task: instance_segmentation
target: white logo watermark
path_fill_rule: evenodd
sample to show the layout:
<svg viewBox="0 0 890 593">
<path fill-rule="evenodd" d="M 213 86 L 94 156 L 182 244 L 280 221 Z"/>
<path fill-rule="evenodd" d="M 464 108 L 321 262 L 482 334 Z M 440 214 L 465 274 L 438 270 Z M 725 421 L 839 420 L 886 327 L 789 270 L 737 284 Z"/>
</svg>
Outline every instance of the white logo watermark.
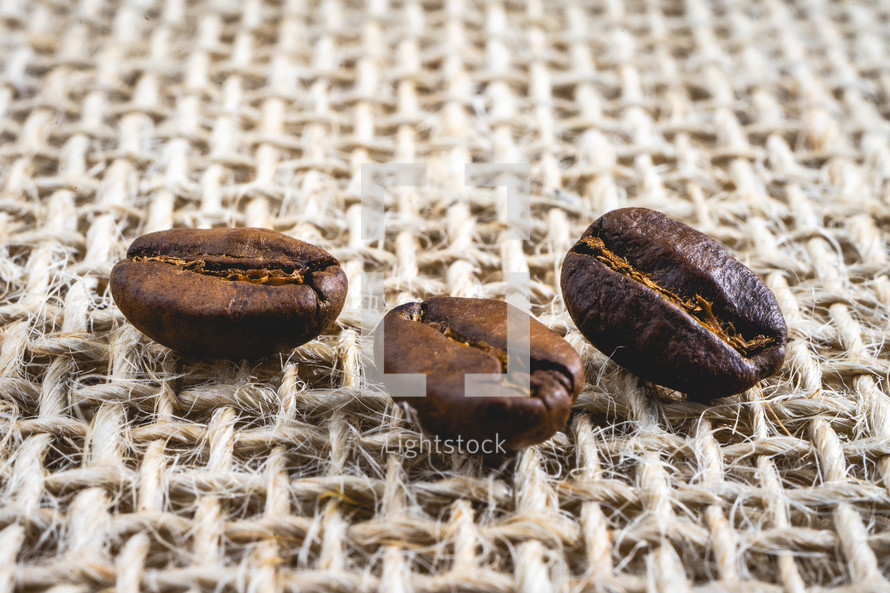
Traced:
<svg viewBox="0 0 890 593">
<path fill-rule="evenodd" d="M 485 439 L 466 439 L 460 436 L 453 438 L 442 438 L 436 435 L 431 438 L 421 435 L 416 439 L 406 439 L 398 442 L 395 451 L 387 446 L 388 451 L 398 453 L 408 459 L 412 459 L 420 455 L 437 456 L 435 455 L 466 454 L 506 455 L 507 451 L 504 446 L 506 441 L 496 433 L 493 438 Z"/>
<path fill-rule="evenodd" d="M 466 185 L 476 187 L 498 187 L 504 198 L 498 201 L 500 221 L 505 225 L 506 234 L 502 251 L 505 255 L 503 264 L 507 306 L 506 374 L 465 374 L 465 396 L 470 397 L 516 397 L 529 393 L 530 373 L 530 284 L 528 272 L 522 271 L 523 241 L 530 239 L 531 218 L 530 210 L 529 171 L 527 164 L 494 163 L 490 164 L 468 164 L 465 169 Z M 362 389 L 386 389 L 394 398 L 426 397 L 426 376 L 422 374 L 398 374 L 385 372 L 385 343 L 382 319 L 388 309 L 384 290 L 386 275 L 383 271 L 368 271 L 366 266 L 361 278 L 361 330 L 360 343 L 362 347 L 364 373 Z M 422 164 L 363 164 L 361 174 L 361 238 L 364 247 L 382 246 L 385 239 L 386 212 L 385 193 L 387 188 L 411 186 L 423 187 L 426 181 L 426 166 Z M 375 342 L 382 347 L 374 348 Z"/>
</svg>

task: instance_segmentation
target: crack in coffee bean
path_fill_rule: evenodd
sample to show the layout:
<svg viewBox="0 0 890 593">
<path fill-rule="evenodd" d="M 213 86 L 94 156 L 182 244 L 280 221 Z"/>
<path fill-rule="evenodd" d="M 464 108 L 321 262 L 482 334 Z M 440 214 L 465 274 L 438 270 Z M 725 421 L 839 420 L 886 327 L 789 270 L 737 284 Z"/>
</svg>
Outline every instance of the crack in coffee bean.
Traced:
<svg viewBox="0 0 890 593">
<path fill-rule="evenodd" d="M 194 258 L 187 258 L 159 255 L 152 256 L 136 255 L 128 259 L 134 262 L 154 261 L 175 266 L 188 271 L 221 278 L 228 281 L 236 281 L 273 286 L 280 286 L 286 284 L 305 284 L 304 278 L 314 272 L 337 264 L 333 258 L 320 260 L 309 265 L 297 267 L 283 260 L 269 260 L 258 258 L 244 258 L 226 255 L 220 256 L 204 255 Z"/>
<path fill-rule="evenodd" d="M 424 323 L 436 330 L 451 341 L 466 347 L 470 347 L 495 357 L 500 362 L 501 372 L 506 377 L 502 379 L 502 384 L 521 390 L 527 395 L 535 396 L 530 390 L 512 381 L 507 378 L 509 357 L 506 349 L 496 347 L 481 340 L 475 340 L 461 335 L 453 329 L 445 324 L 425 319 L 426 308 L 425 304 L 421 304 L 421 311 L 419 315 L 412 316 L 412 320 Z M 524 366 L 518 372 L 532 373 L 547 370 L 559 372 L 567 389 L 572 390 L 574 377 L 564 367 L 549 365 L 544 361 L 530 358 L 531 369 Z M 523 363 L 521 358 L 516 358 L 513 362 Z"/>
<path fill-rule="evenodd" d="M 479 350 L 497 358 L 501 367 L 501 373 L 507 373 L 508 358 L 506 350 L 494 347 L 484 341 L 476 340 L 461 336 L 446 324 L 425 319 L 426 307 L 422 304 L 420 313 L 415 320 L 435 329 L 451 341 L 466 347 L 470 347 Z"/>
<path fill-rule="evenodd" d="M 450 328 L 440 323 L 432 322 L 426 324 L 438 331 L 449 340 L 462 346 L 478 350 L 492 356 L 498 360 L 500 365 L 500 373 L 505 376 L 500 380 L 502 385 L 521 391 L 525 395 L 534 397 L 535 395 L 531 390 L 515 382 L 510 380 L 508 373 L 508 358 L 506 350 L 494 347 L 483 341 L 469 340 L 458 335 Z M 534 364 L 531 371 L 534 372 Z"/>
<path fill-rule="evenodd" d="M 577 253 L 586 253 L 595 257 L 613 270 L 638 282 L 665 296 L 708 329 L 745 356 L 749 357 L 760 352 L 774 343 L 775 339 L 760 334 L 748 340 L 742 336 L 731 322 L 719 320 L 714 314 L 712 303 L 697 293 L 694 300 L 682 296 L 653 282 L 648 275 L 636 269 L 623 258 L 608 250 L 602 240 L 597 237 L 588 237 L 581 240 L 572 250 Z"/>
</svg>

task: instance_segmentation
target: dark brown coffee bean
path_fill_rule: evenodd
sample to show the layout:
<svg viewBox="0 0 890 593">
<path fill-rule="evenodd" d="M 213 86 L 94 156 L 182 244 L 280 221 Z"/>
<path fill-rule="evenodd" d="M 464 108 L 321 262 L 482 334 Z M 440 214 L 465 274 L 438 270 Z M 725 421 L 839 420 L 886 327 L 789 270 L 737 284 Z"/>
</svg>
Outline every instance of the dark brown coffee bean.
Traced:
<svg viewBox="0 0 890 593">
<path fill-rule="evenodd" d="M 137 238 L 130 246 L 126 259 L 116 264 L 111 273 L 111 287 L 113 298 L 128 320 L 149 337 L 173 349 L 198 356 L 235 359 L 260 357 L 300 345 L 316 337 L 335 320 L 345 302 L 347 279 L 337 260 L 325 250 L 267 229 L 238 228 L 234 229 L 177 229 L 153 233 Z"/>
<path fill-rule="evenodd" d="M 483 439 L 505 439 L 505 449 L 512 450 L 546 440 L 565 425 L 572 405 L 584 384 L 582 363 L 577 353 L 565 340 L 534 319 L 530 318 L 530 393 L 522 393 L 519 387 L 514 387 L 517 397 L 466 397 L 464 376 L 471 373 L 506 373 L 507 303 L 495 300 L 446 297 L 434 297 L 422 303 L 408 303 L 391 310 L 384 318 L 384 368 L 387 373 L 422 373 L 426 375 L 426 397 L 394 399 L 407 402 L 416 409 L 421 425 L 427 430 L 444 438 Z"/>
<path fill-rule="evenodd" d="M 612 210 L 594 222 L 571 249 L 563 263 L 561 285 L 566 307 L 581 332 L 601 351 L 645 380 L 687 393 L 691 398 L 703 401 L 742 392 L 778 370 L 783 363 L 787 329 L 775 296 L 753 272 L 732 257 L 728 250 L 707 235 L 655 211 L 639 208 Z"/>
</svg>

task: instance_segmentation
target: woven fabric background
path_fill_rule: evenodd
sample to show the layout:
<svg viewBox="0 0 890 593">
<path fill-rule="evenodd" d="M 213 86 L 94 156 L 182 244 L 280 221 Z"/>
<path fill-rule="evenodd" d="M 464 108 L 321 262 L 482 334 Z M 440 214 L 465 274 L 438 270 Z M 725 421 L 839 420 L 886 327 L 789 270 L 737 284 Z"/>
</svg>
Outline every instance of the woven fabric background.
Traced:
<svg viewBox="0 0 890 593">
<path fill-rule="evenodd" d="M 890 455 L 888 231 L 890 220 L 890 6 L 871 3 L 676 0 L 476 2 L 258 0 L 0 1 L 0 591 L 156 590 L 333 591 L 874 591 L 890 589 Z M 527 162 L 531 173 L 533 229 L 520 263 L 532 274 L 532 313 L 570 341 L 586 361 L 588 382 L 563 433 L 502 462 L 409 449 L 420 430 L 389 398 L 359 392 L 360 276 L 364 260 L 386 269 L 389 305 L 441 294 L 504 298 L 504 226 L 498 222 L 496 188 L 465 186 L 465 164 Z M 707 408 L 641 383 L 587 344 L 567 315 L 558 289 L 559 267 L 568 248 L 597 215 L 624 204 L 656 208 L 719 239 L 768 283 L 781 303 L 791 333 L 785 368 L 757 388 Z M 345 264 L 352 290 L 337 326 L 310 344 L 269 360 L 238 363 L 183 358 L 139 334 L 116 309 L 108 289 L 109 270 L 137 235 L 173 226 L 266 226 L 326 247 Z M 424 163 L 428 186 L 391 191 L 385 244 L 369 249 L 360 236 L 361 164 L 390 162 Z"/>
</svg>

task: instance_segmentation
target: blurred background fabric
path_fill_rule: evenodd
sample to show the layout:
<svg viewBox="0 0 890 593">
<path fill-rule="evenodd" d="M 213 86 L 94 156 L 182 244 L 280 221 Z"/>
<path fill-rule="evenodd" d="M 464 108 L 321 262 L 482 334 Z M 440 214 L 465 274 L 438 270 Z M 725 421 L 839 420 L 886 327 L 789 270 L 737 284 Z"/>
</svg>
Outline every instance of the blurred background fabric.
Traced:
<svg viewBox="0 0 890 593">
<path fill-rule="evenodd" d="M 680 0 L 483 2 L 255 0 L 0 1 L 0 591 L 195 591 L 527 591 L 890 591 L 889 225 L 890 221 L 890 6 L 885 2 Z M 624 205 L 655 208 L 717 238 L 767 282 L 782 306 L 791 333 L 784 369 L 755 389 L 706 407 L 640 382 L 586 343 L 565 311 L 558 287 L 561 259 L 587 225 L 604 212 Z M 386 396 L 359 389 L 361 301 L 359 290 L 363 261 L 386 271 L 387 306 L 443 295 L 505 298 L 505 271 L 530 272 L 532 314 L 569 340 L 586 361 L 587 384 L 565 429 L 548 441 L 502 460 L 417 450 L 418 426 Z M 185 358 L 140 335 L 116 309 L 108 289 L 109 271 L 137 235 L 168 227 L 263 226 L 321 245 L 342 261 L 352 286 L 338 324 L 312 343 L 264 361 L 230 362 Z M 497 188 L 467 186 L 466 163 L 525 163 L 530 168 L 532 227 L 520 258 L 506 258 Z M 370 248 L 361 241 L 361 166 L 368 163 L 414 163 L 426 166 L 426 187 L 388 190 L 385 242 Z"/>
</svg>

